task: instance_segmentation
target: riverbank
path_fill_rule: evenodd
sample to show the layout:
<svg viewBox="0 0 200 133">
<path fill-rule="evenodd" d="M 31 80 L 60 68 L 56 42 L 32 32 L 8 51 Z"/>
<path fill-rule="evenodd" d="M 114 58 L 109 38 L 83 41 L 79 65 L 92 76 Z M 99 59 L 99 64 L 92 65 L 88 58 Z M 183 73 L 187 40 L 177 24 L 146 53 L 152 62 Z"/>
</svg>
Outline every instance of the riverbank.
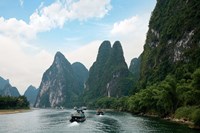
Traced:
<svg viewBox="0 0 200 133">
<path fill-rule="evenodd" d="M 7 109 L 5 110 L 0 110 L 0 115 L 9 114 L 22 113 L 31 111 L 31 109 Z"/>
<path fill-rule="evenodd" d="M 170 120 L 168 121 L 175 122 L 181 124 L 187 125 L 189 128 L 196 129 L 200 130 L 200 127 L 199 126 L 195 126 L 193 122 L 183 118 L 178 119 L 176 118 L 171 117 L 167 117 L 163 119 L 168 120 Z"/>
<path fill-rule="evenodd" d="M 186 119 L 182 118 L 179 119 L 172 116 L 162 118 L 158 116 L 160 115 L 155 114 L 151 114 L 147 113 L 145 114 L 141 113 L 137 115 L 140 115 L 138 116 L 151 117 L 158 118 L 172 122 L 174 122 L 180 124 L 187 125 L 189 128 L 194 129 L 200 130 L 200 127 L 199 126 L 195 126 L 193 122 Z"/>
</svg>

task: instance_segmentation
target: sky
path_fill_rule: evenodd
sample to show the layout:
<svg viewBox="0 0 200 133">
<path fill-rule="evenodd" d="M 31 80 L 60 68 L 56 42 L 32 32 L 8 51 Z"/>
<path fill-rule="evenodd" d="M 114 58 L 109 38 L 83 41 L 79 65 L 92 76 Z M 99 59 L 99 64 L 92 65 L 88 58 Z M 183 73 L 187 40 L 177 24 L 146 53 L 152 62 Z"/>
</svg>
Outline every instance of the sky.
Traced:
<svg viewBox="0 0 200 133">
<path fill-rule="evenodd" d="M 28 86 L 32 85 L 38 88 L 42 78 L 43 73 L 49 68 L 53 61 L 55 53 L 59 51 L 64 54 L 70 63 L 79 62 L 83 63 L 89 70 L 96 58 L 99 47 L 104 40 L 109 40 L 113 44 L 117 39 L 121 42 L 128 67 L 132 58 L 138 57 L 142 53 L 148 27 L 148 23 L 152 12 L 156 4 L 156 0 L 1 0 L 0 4 L 0 76 L 10 81 L 11 85 L 17 87 L 21 95 L 23 95 Z"/>
</svg>

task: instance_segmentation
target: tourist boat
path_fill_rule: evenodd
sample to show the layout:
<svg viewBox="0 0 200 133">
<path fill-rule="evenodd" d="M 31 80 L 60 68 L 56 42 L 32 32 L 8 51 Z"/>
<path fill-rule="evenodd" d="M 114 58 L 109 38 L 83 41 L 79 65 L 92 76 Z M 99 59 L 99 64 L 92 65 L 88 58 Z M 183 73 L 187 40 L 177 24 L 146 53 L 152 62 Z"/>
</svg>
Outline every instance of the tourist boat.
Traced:
<svg viewBox="0 0 200 133">
<path fill-rule="evenodd" d="M 84 122 L 86 120 L 85 115 L 83 109 L 76 109 L 76 112 L 73 114 L 71 116 L 70 122 Z"/>
<path fill-rule="evenodd" d="M 96 115 L 104 115 L 104 112 L 100 109 L 99 109 L 96 111 Z"/>
</svg>

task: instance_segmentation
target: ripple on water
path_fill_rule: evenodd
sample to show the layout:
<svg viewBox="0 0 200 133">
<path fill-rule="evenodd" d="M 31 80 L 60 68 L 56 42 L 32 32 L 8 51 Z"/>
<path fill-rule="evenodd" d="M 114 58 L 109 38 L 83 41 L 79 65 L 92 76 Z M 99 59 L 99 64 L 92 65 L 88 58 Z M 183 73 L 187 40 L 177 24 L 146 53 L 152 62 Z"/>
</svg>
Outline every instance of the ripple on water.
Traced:
<svg viewBox="0 0 200 133">
<path fill-rule="evenodd" d="M 101 116 L 103 117 L 98 116 L 97 118 L 98 124 L 97 122 L 96 128 L 102 131 L 103 132 L 117 132 L 115 133 L 122 131 L 122 129 L 121 125 L 118 120 L 111 116 Z"/>
<path fill-rule="evenodd" d="M 192 130 L 183 125 L 181 125 L 160 120 L 146 117 L 142 117 L 134 116 L 128 113 L 116 112 L 107 112 L 102 116 L 97 116 L 94 110 L 86 110 L 85 113 L 86 117 L 86 121 L 82 123 L 75 122 L 71 123 L 69 121 L 71 114 L 75 110 L 61 110 L 43 109 L 34 110 L 26 113 L 15 114 L 9 115 L 0 115 L 0 133 L 27 133 L 25 132 L 32 133 L 62 133 L 66 132 L 73 133 L 91 133 L 95 132 L 100 133 L 122 133 L 120 132 L 129 133 L 164 133 L 180 133 L 178 132 L 185 133 L 199 133 L 198 131 Z"/>
</svg>

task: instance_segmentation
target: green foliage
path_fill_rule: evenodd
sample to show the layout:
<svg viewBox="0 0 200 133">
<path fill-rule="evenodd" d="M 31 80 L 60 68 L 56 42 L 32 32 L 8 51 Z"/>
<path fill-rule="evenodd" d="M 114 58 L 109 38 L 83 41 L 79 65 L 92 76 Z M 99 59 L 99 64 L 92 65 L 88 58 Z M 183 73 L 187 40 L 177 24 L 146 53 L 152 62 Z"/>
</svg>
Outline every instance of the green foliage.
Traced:
<svg viewBox="0 0 200 133">
<path fill-rule="evenodd" d="M 134 113 L 146 113 L 153 112 L 158 114 L 161 116 L 172 115 L 176 110 L 175 114 L 177 118 L 185 118 L 194 121 L 198 126 L 199 118 L 198 116 L 199 112 L 196 107 L 200 106 L 200 67 L 200 25 L 199 21 L 200 15 L 200 0 L 187 1 L 189 0 L 157 0 L 157 4 L 152 14 L 149 24 L 149 30 L 147 34 L 146 42 L 144 46 L 144 50 L 141 55 L 140 78 L 138 87 L 140 90 L 139 92 L 129 98 L 129 102 L 128 106 L 130 111 Z M 176 56 L 178 52 L 179 56 Z M 193 114 L 193 118 L 191 114 Z"/>
<path fill-rule="evenodd" d="M 189 81 L 186 79 L 191 76 L 184 76 L 187 78 L 181 80 L 176 80 L 175 76 L 171 75 L 169 75 L 161 82 L 159 82 L 149 86 L 145 89 L 140 90 L 139 92 L 129 98 L 128 103 L 128 109 L 130 112 L 137 113 L 146 113 L 153 112 L 163 117 L 164 116 L 168 115 L 173 114 L 178 107 L 190 105 L 199 105 L 199 92 L 191 86 L 194 86 L 194 81 L 192 80 L 197 80 L 197 76 L 192 76 L 194 78 L 189 78 L 190 80 Z M 197 75 L 197 70 L 191 75 Z"/>
<path fill-rule="evenodd" d="M 181 85 L 180 83 L 177 87 L 177 89 L 176 89 L 179 101 L 179 105 L 182 106 L 182 105 L 184 106 L 188 105 L 192 105 L 194 101 L 195 97 L 193 97 L 193 93 L 192 88 L 190 85 L 183 83 Z"/>
<path fill-rule="evenodd" d="M 143 90 L 129 98 L 128 103 L 128 110 L 133 113 L 145 113 L 148 111 L 146 110 L 150 110 L 152 109 L 152 105 L 156 102 L 155 101 L 152 96 L 151 93 L 152 95 L 151 90 L 152 88 L 148 89 Z M 149 102 L 150 101 L 152 102 Z"/>
<path fill-rule="evenodd" d="M 199 21 L 200 15 L 199 11 L 200 11 L 200 0 L 168 0 L 164 1 L 162 0 L 158 0 L 155 8 L 152 14 L 149 24 L 149 30 L 147 34 L 147 37 L 143 52 L 141 56 L 141 60 L 140 87 L 142 89 L 157 82 L 164 80 L 167 75 L 171 73 L 178 79 L 182 79 L 185 73 L 193 73 L 200 65 L 200 49 L 199 45 L 200 31 L 200 25 Z M 176 56 L 178 52 L 181 56 Z"/>
<path fill-rule="evenodd" d="M 178 108 L 175 112 L 175 118 L 181 119 L 181 118 L 189 120 L 193 119 L 191 117 L 192 112 L 196 109 L 196 107 L 186 106 L 185 106 L 183 107 Z"/>
<path fill-rule="evenodd" d="M 152 85 L 142 90 L 131 97 L 129 99 L 129 111 L 135 113 L 146 113 L 153 112 L 159 114 L 160 116 L 164 116 L 173 113 L 176 108 L 177 104 L 177 98 L 175 88 L 176 90 L 176 84 L 173 77 L 171 76 L 167 76 L 165 80 L 162 82 L 161 83 Z"/>
<path fill-rule="evenodd" d="M 192 114 L 192 119 L 194 123 L 196 126 L 200 126 L 200 109 L 196 109 Z"/>
<path fill-rule="evenodd" d="M 110 98 L 108 97 L 102 97 L 104 98 L 100 98 L 99 101 L 98 99 L 95 105 L 97 108 L 106 108 L 111 109 L 116 107 L 117 101 L 115 98 L 111 97 Z"/>
<path fill-rule="evenodd" d="M 200 68 L 198 69 L 194 72 L 192 76 L 193 80 L 192 85 L 195 89 L 200 90 Z"/>
<path fill-rule="evenodd" d="M 133 82 L 133 77 L 131 73 L 129 71 L 126 63 L 124 57 L 122 47 L 119 41 L 116 41 L 112 48 L 109 41 L 104 41 L 101 45 L 98 53 L 96 62 L 94 63 L 90 69 L 89 73 L 89 77 L 86 83 L 86 88 L 84 92 L 84 98 L 85 102 L 90 104 L 91 106 L 91 101 L 95 100 L 102 97 L 108 96 L 108 89 L 111 97 L 116 97 L 127 96 L 133 94 L 133 87 L 134 89 Z"/>
<path fill-rule="evenodd" d="M 6 96 L 0 96 L 0 109 L 24 109 L 29 108 L 29 103 L 26 98 L 25 96 L 14 97 Z"/>
<path fill-rule="evenodd" d="M 105 97 L 101 98 L 96 101 L 94 106 L 97 108 L 108 108 L 126 111 L 137 114 L 139 113 L 156 114 L 162 117 L 170 116 L 174 114 L 176 118 L 189 120 L 194 122 L 195 126 L 199 124 L 199 92 L 196 86 L 199 77 L 197 76 L 199 72 L 199 69 L 198 69 L 191 74 L 182 74 L 185 75 L 181 79 L 177 80 L 176 77 L 170 74 L 162 81 L 149 86 L 145 89 L 143 89 L 133 95 L 129 97 L 125 97 L 117 98 L 109 97 L 111 98 Z"/>
<path fill-rule="evenodd" d="M 147 35 L 146 42 L 144 46 L 144 50 L 140 57 L 141 61 L 136 65 L 134 69 L 139 68 L 139 74 L 134 72 L 133 74 L 136 75 L 136 80 L 139 83 L 135 83 L 134 77 L 132 83 L 138 84 L 137 91 L 131 96 L 124 99 L 118 98 L 109 98 L 105 97 L 98 100 L 95 107 L 110 108 L 118 109 L 122 105 L 122 109 L 134 113 L 144 113 L 157 114 L 162 117 L 175 115 L 176 118 L 181 118 L 193 121 L 195 125 L 199 125 L 200 121 L 200 79 L 200 27 L 199 19 L 200 17 L 200 0 L 157 0 L 157 4 L 152 14 Z M 120 64 L 117 68 L 111 64 L 104 64 L 109 68 L 104 70 L 106 71 L 104 79 L 95 85 L 98 89 L 100 83 L 107 83 L 112 76 L 106 73 L 113 73 L 123 68 Z M 119 84 L 125 89 L 126 93 L 129 87 L 131 88 L 127 79 Z M 119 62 L 113 58 L 112 58 L 113 65 Z M 115 54 L 111 55 L 114 57 Z"/>
<path fill-rule="evenodd" d="M 103 108 L 110 109 L 114 109 L 122 111 L 129 111 L 127 110 L 128 106 L 128 97 L 115 98 L 113 97 L 104 97 L 97 99 L 95 102 L 95 103 L 94 107 L 97 108 Z"/>
<path fill-rule="evenodd" d="M 135 58 L 131 60 L 131 63 L 129 67 L 129 70 L 133 75 L 136 81 L 138 81 L 140 73 L 140 66 L 141 58 L 139 57 L 140 58 Z"/>
<path fill-rule="evenodd" d="M 181 107 L 176 110 L 175 114 L 175 118 L 182 119 L 180 118 L 187 120 L 193 121 L 194 123 L 194 125 L 199 126 L 200 126 L 200 108 L 196 106 L 184 106 L 186 107 Z"/>
</svg>

